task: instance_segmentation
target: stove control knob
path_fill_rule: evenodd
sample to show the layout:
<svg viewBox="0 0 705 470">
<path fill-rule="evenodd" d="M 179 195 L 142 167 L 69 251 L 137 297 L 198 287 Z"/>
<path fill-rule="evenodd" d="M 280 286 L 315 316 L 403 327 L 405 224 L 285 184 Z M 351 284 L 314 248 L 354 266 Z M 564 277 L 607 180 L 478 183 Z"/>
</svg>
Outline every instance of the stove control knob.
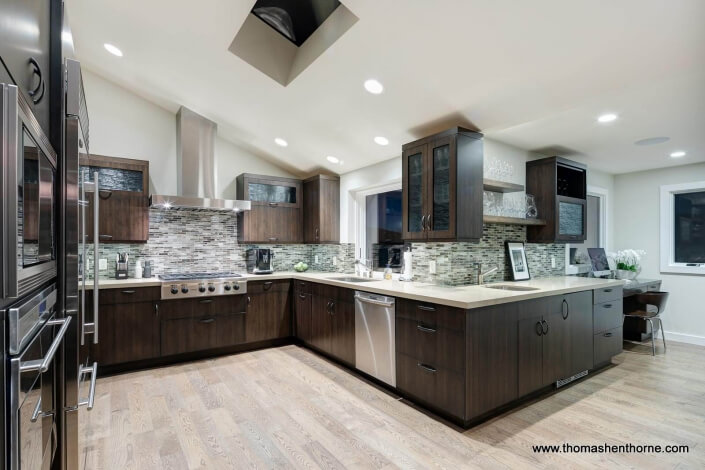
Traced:
<svg viewBox="0 0 705 470">
<path fill-rule="evenodd" d="M 235 290 L 239 290 L 240 288 L 240 287 L 239 283 L 234 283 L 233 285 L 233 289 Z"/>
<path fill-rule="evenodd" d="M 198 289 L 200 293 L 204 293 L 206 290 L 205 285 L 203 284 L 199 284 L 199 285 Z"/>
<path fill-rule="evenodd" d="M 216 290 L 215 285 L 211 283 L 211 284 L 208 285 L 208 291 L 212 293 L 213 292 Z"/>
<path fill-rule="evenodd" d="M 178 294 L 179 291 L 177 286 L 176 285 L 172 285 L 170 290 L 171 294 L 175 294 L 174 295 Z"/>
<path fill-rule="evenodd" d="M 181 286 L 181 292 L 185 294 L 189 292 L 189 289 L 188 288 L 185 284 Z"/>
<path fill-rule="evenodd" d="M 224 286 L 224 290 L 226 291 L 230 291 L 231 289 L 231 285 L 229 283 L 225 283 Z"/>
</svg>

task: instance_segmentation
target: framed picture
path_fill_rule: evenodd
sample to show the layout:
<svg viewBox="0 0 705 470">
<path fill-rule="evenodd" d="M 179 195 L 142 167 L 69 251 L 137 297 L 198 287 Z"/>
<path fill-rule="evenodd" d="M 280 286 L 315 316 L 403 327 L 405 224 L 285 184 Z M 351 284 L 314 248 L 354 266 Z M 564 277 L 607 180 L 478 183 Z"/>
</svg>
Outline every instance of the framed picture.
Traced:
<svg viewBox="0 0 705 470">
<path fill-rule="evenodd" d="M 514 281 L 529 280 L 531 276 L 530 275 L 527 259 L 523 242 L 510 242 L 506 242 L 507 252 L 510 262 L 513 279 Z"/>
</svg>

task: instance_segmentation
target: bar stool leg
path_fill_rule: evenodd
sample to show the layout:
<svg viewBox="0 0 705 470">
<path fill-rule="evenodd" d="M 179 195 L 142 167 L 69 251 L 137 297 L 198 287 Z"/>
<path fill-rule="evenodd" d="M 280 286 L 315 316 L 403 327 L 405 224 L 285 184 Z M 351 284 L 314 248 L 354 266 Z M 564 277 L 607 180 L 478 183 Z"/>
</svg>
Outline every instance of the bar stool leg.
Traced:
<svg viewBox="0 0 705 470">
<path fill-rule="evenodd" d="M 663 342 L 664 348 L 664 353 L 665 353 L 667 348 L 666 347 L 665 333 L 663 327 L 662 319 L 660 317 L 656 317 L 659 319 L 659 324 Z"/>
<path fill-rule="evenodd" d="M 651 328 L 651 332 L 652 352 L 652 356 L 655 356 L 655 340 L 654 338 L 655 334 L 653 322 L 651 318 L 647 318 L 645 319 L 649 321 Z"/>
</svg>

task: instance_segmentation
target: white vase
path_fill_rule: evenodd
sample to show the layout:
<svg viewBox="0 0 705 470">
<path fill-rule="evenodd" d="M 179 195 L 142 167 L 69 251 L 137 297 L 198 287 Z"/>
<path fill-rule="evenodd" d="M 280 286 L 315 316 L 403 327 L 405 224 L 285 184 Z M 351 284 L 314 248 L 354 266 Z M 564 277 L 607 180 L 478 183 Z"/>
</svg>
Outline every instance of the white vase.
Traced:
<svg viewBox="0 0 705 470">
<path fill-rule="evenodd" d="M 616 270 L 616 275 L 617 279 L 624 280 L 634 280 L 638 276 L 640 269 L 638 271 L 622 270 Z"/>
</svg>

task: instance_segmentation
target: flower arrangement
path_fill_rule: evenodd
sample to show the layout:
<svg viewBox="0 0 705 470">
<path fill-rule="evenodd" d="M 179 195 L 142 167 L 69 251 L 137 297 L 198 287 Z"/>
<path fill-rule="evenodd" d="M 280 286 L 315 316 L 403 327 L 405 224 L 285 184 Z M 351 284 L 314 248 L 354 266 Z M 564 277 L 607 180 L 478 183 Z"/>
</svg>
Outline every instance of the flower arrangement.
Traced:
<svg viewBox="0 0 705 470">
<path fill-rule="evenodd" d="M 617 270 L 617 277 L 621 279 L 635 279 L 641 270 L 641 258 L 647 253 L 643 250 L 639 250 L 627 249 L 626 250 L 622 250 L 615 253 L 610 253 L 608 257 L 613 260 Z"/>
</svg>

